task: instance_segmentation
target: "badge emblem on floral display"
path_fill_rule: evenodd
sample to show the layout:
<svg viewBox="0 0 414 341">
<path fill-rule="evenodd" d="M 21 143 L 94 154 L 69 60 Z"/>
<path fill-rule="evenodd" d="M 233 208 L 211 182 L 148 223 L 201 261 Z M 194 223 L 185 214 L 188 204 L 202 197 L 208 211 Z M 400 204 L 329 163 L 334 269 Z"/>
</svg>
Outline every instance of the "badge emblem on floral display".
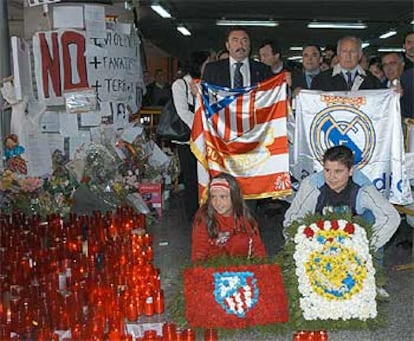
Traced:
<svg viewBox="0 0 414 341">
<path fill-rule="evenodd" d="M 359 225 L 345 220 L 320 220 L 315 223 L 300 226 L 295 236 L 295 247 L 294 258 L 296 265 L 296 274 L 298 278 L 300 296 L 300 304 L 305 320 L 326 319 L 358 319 L 365 320 L 369 318 L 375 318 L 377 314 L 376 298 L 375 271 L 369 249 L 369 244 L 365 229 Z"/>
<path fill-rule="evenodd" d="M 255 277 L 253 272 L 225 272 L 221 273 L 217 272 L 214 275 L 214 282 L 215 286 L 214 295 L 216 302 L 229 314 L 233 314 L 239 317 L 243 318 L 250 309 L 254 307 L 257 302 L 258 296 L 257 280 Z"/>
</svg>

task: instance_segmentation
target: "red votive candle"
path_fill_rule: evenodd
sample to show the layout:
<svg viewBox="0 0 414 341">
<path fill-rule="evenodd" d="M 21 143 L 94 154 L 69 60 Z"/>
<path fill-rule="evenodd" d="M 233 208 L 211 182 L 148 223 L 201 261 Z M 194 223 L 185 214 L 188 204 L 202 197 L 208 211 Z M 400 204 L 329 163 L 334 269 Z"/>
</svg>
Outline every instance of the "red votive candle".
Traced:
<svg viewBox="0 0 414 341">
<path fill-rule="evenodd" d="M 143 336 L 143 340 L 148 341 L 156 341 L 158 338 L 156 330 L 154 330 L 150 329 L 145 331 Z"/>
<path fill-rule="evenodd" d="M 157 314 L 161 314 L 164 312 L 165 306 L 164 299 L 164 295 L 163 290 L 160 290 L 155 293 L 154 308 L 154 312 Z"/>
<path fill-rule="evenodd" d="M 318 341 L 328 341 L 328 335 L 326 331 L 324 330 L 320 330 L 322 331 L 319 331 L 318 337 Z"/>
<path fill-rule="evenodd" d="M 174 323 L 165 323 L 164 325 L 163 323 L 162 330 L 163 340 L 166 341 L 176 341 L 177 337 L 177 333 L 176 326 Z"/>
<path fill-rule="evenodd" d="M 304 332 L 306 331 L 301 330 L 297 332 L 293 335 L 293 341 L 307 341 L 307 333 Z"/>
<path fill-rule="evenodd" d="M 127 319 L 132 322 L 137 320 L 138 317 L 136 304 L 135 304 L 134 300 L 132 300 L 128 303 L 126 311 L 127 309 L 126 316 L 127 314 Z"/>
<path fill-rule="evenodd" d="M 181 340 L 184 341 L 195 341 L 196 337 L 195 331 L 193 329 L 189 328 L 184 330 L 183 331 L 181 334 Z"/>
<path fill-rule="evenodd" d="M 154 300 L 152 296 L 148 296 L 147 298 L 146 296 L 144 307 L 144 315 L 149 316 L 155 315 L 154 314 Z"/>
</svg>

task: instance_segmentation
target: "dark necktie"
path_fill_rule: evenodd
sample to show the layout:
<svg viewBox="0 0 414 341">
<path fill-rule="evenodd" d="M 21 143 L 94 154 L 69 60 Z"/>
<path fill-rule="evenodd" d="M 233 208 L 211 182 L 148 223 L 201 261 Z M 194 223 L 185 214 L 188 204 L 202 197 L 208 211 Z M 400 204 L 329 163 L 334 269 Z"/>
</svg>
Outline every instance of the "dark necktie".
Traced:
<svg viewBox="0 0 414 341">
<path fill-rule="evenodd" d="M 243 87 L 243 76 L 240 70 L 240 69 L 243 64 L 244 63 L 238 62 L 236 63 L 236 67 L 234 71 L 234 88 L 239 88 Z"/>
<path fill-rule="evenodd" d="M 347 83 L 349 91 L 352 87 L 353 83 L 352 77 L 352 73 L 348 71 L 346 73 L 347 79 Z"/>
</svg>

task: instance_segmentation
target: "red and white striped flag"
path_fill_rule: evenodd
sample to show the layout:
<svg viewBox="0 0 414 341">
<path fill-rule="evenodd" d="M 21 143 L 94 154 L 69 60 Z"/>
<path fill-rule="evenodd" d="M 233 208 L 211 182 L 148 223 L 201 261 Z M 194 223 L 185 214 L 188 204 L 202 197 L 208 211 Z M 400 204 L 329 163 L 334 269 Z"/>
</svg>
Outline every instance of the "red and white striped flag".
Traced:
<svg viewBox="0 0 414 341">
<path fill-rule="evenodd" d="M 256 85 L 237 90 L 220 87 L 202 82 L 200 86 L 201 90 L 198 97 L 191 137 L 191 148 L 198 161 L 198 177 L 200 198 L 202 198 L 210 178 L 221 172 L 229 173 L 236 177 L 242 189 L 245 199 L 254 199 L 270 197 L 276 198 L 288 195 L 291 191 L 289 170 L 288 147 L 286 126 L 287 114 L 287 96 L 285 74 L 282 73 Z"/>
</svg>

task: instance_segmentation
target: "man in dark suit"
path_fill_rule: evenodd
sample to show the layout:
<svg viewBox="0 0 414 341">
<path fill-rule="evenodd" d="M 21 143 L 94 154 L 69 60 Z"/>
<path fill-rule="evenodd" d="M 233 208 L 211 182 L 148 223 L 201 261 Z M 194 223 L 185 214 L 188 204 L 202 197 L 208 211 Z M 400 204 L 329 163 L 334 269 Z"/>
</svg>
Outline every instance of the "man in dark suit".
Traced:
<svg viewBox="0 0 414 341">
<path fill-rule="evenodd" d="M 250 39 L 245 29 L 238 27 L 229 30 L 225 44 L 227 49 L 229 52 L 229 58 L 206 64 L 202 78 L 202 79 L 208 83 L 233 88 L 234 86 L 234 73 L 238 63 L 243 63 L 240 67 L 240 71 L 243 77 L 242 86 L 249 86 L 257 83 L 271 77 L 273 75 L 270 68 L 264 64 L 253 60 L 249 58 L 250 50 Z"/>
<path fill-rule="evenodd" d="M 414 58 L 414 32 L 410 31 L 405 35 L 404 39 L 403 48 L 405 49 L 404 60 L 404 70 L 408 69 L 413 68 Z"/>
<path fill-rule="evenodd" d="M 409 68 L 404 71 L 401 77 L 401 84 L 403 91 L 403 95 L 401 98 L 401 108 L 402 116 L 406 118 L 410 118 L 414 119 L 414 68 Z"/>
<path fill-rule="evenodd" d="M 322 72 L 312 80 L 311 89 L 329 91 L 352 91 L 364 89 L 377 89 L 381 88 L 381 84 L 379 80 L 368 71 L 363 69 L 359 64 L 359 62 L 362 56 L 362 43 L 360 39 L 352 36 L 347 36 L 339 40 L 337 46 L 337 53 L 338 63 L 332 69 Z"/>
<path fill-rule="evenodd" d="M 206 64 L 202 77 L 202 79 L 208 83 L 231 88 L 238 88 L 253 85 L 273 76 L 273 74 L 269 66 L 249 58 L 250 50 L 250 39 L 246 30 L 240 27 L 230 28 L 227 35 L 226 46 L 229 53 L 229 58 Z M 254 214 L 257 209 L 257 200 L 248 200 L 247 204 Z"/>
<path fill-rule="evenodd" d="M 320 46 L 313 44 L 305 45 L 302 52 L 302 63 L 303 67 L 302 71 L 292 71 L 292 91 L 293 89 L 292 97 L 296 97 L 296 96 L 301 89 L 310 89 L 312 81 L 320 72 L 320 64 L 322 60 Z"/>
</svg>

